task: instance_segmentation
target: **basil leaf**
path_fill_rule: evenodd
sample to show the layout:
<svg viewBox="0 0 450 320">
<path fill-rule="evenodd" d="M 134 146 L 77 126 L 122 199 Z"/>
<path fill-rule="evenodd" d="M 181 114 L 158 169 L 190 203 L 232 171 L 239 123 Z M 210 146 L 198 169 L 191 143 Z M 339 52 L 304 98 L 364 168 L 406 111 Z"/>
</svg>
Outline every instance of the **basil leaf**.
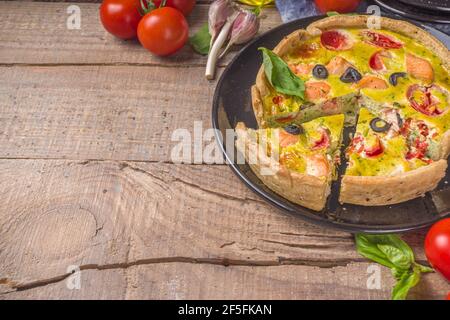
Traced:
<svg viewBox="0 0 450 320">
<path fill-rule="evenodd" d="M 211 36 L 209 32 L 208 24 L 206 22 L 193 36 L 189 38 L 189 42 L 193 49 L 198 53 L 203 55 L 207 55 L 209 52 L 210 48 Z"/>
<path fill-rule="evenodd" d="M 430 273 L 434 272 L 434 269 L 430 267 L 421 265 L 416 263 L 415 262 L 415 266 L 420 272 L 425 273 Z"/>
<path fill-rule="evenodd" d="M 414 268 L 412 272 L 408 272 L 404 273 L 400 280 L 397 283 L 393 289 L 392 294 L 392 300 L 405 300 L 408 294 L 409 290 L 413 287 L 417 285 L 420 280 L 421 275 L 420 277 L 421 271 L 416 268 Z"/>
<path fill-rule="evenodd" d="M 412 261 L 410 259 L 408 255 L 407 255 L 401 250 L 391 245 L 379 244 L 378 247 L 386 256 L 388 260 L 393 263 L 395 267 L 402 270 L 406 270 L 410 269 Z"/>
<path fill-rule="evenodd" d="M 326 14 L 329 18 L 330 17 L 339 15 L 350 16 L 358 15 L 360 14 L 356 12 L 346 13 L 341 14 L 336 11 L 330 11 L 326 12 Z"/>
<path fill-rule="evenodd" d="M 394 268 L 395 269 L 391 269 L 392 274 L 397 281 L 401 281 L 399 280 L 405 275 L 403 274 L 408 273 L 411 271 L 409 270 L 402 270 Z"/>
<path fill-rule="evenodd" d="M 330 11 L 326 12 L 326 15 L 329 17 L 333 16 L 340 15 L 338 12 L 334 11 Z"/>
<path fill-rule="evenodd" d="M 369 235 L 357 234 L 355 238 L 357 250 L 363 256 L 390 268 L 393 275 L 396 279 L 397 283 L 393 289 L 392 296 L 392 300 L 401 300 L 406 299 L 409 290 L 420 282 L 421 272 L 435 272 L 432 268 L 415 263 L 414 253 L 411 248 L 399 237 L 395 235 Z"/>
<path fill-rule="evenodd" d="M 372 241 L 372 236 L 368 235 L 360 234 L 355 235 L 356 246 L 358 253 L 367 258 L 376 262 L 389 268 L 395 268 L 394 264 L 390 261 L 386 255 L 378 248 L 377 244 Z"/>
<path fill-rule="evenodd" d="M 263 54 L 263 63 L 266 77 L 272 86 L 277 92 L 282 93 L 289 95 L 298 97 L 304 100 L 304 95 L 305 87 L 304 82 L 292 72 L 286 63 L 278 56 L 270 50 L 266 48 L 259 48 Z"/>
<path fill-rule="evenodd" d="M 363 238 L 359 240 L 365 242 L 366 252 L 368 246 L 373 254 L 375 251 L 378 258 L 382 257 L 383 258 L 381 262 L 374 259 L 364 254 L 364 249 L 360 254 L 390 268 L 396 268 L 406 270 L 411 268 L 411 265 L 414 261 L 414 255 L 410 247 L 396 235 L 358 235 Z M 357 247 L 358 247 L 358 237 L 357 239 Z M 386 260 L 390 262 L 386 264 Z M 378 249 L 377 251 L 374 247 Z"/>
</svg>

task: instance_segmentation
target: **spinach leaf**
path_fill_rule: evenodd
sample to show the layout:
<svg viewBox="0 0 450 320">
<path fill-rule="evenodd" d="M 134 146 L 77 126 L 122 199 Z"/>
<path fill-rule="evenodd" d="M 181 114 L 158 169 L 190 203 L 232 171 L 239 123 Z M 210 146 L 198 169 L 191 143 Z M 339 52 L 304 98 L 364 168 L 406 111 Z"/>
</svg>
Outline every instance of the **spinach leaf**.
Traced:
<svg viewBox="0 0 450 320">
<path fill-rule="evenodd" d="M 270 50 L 266 48 L 259 48 L 263 54 L 263 63 L 266 77 L 272 86 L 277 92 L 282 93 L 293 96 L 299 97 L 300 99 L 304 99 L 304 95 L 305 87 L 304 82 L 292 72 L 286 63 L 278 56 Z"/>
<path fill-rule="evenodd" d="M 421 273 L 434 271 L 433 269 L 419 264 L 415 262 L 414 254 L 411 248 L 399 237 L 395 235 L 372 235 L 356 234 L 355 239 L 357 250 L 361 255 L 391 269 L 393 275 L 396 279 L 397 283 L 393 289 L 392 294 L 392 299 L 396 300 L 405 299 L 410 289 L 416 285 L 420 280 Z"/>
<path fill-rule="evenodd" d="M 210 48 L 211 36 L 209 32 L 208 24 L 206 22 L 193 36 L 189 38 L 189 42 L 193 49 L 198 53 L 203 55 L 207 55 L 209 51 Z"/>
</svg>

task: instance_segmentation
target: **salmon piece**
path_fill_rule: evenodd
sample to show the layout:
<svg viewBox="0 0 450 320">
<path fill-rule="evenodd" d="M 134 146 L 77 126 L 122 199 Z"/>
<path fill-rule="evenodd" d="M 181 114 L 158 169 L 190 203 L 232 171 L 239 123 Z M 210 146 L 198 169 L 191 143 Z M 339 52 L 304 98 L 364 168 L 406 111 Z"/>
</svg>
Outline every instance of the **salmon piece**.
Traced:
<svg viewBox="0 0 450 320">
<path fill-rule="evenodd" d="M 361 89 L 365 88 L 374 89 L 387 89 L 388 85 L 385 80 L 379 78 L 375 76 L 369 75 L 368 76 L 364 76 L 356 85 L 357 87 Z"/>
<path fill-rule="evenodd" d="M 307 82 L 305 91 L 306 95 L 306 99 L 310 101 L 312 100 L 316 100 L 324 98 L 328 95 L 331 89 L 331 86 L 326 82 L 322 81 L 320 82 Z"/>
<path fill-rule="evenodd" d="M 416 78 L 425 81 L 432 82 L 434 78 L 434 73 L 433 68 L 431 64 L 428 60 L 423 59 L 408 53 L 406 56 L 406 66 L 407 72 Z"/>
<path fill-rule="evenodd" d="M 342 75 L 345 71 L 348 68 L 352 66 L 352 64 L 350 63 L 345 59 L 339 56 L 334 56 L 326 66 L 327 69 L 330 74 L 337 75 Z"/>
<path fill-rule="evenodd" d="M 299 141 L 299 137 L 298 135 L 294 135 L 287 132 L 283 129 L 280 129 L 279 132 L 279 136 L 280 146 L 282 147 L 286 147 L 293 144 L 297 143 Z"/>
<path fill-rule="evenodd" d="M 289 65 L 290 69 L 296 74 L 299 75 L 308 75 L 312 70 L 314 66 L 313 64 L 309 64 L 302 63 L 295 65 L 293 64 Z"/>
<path fill-rule="evenodd" d="M 320 177 L 328 176 L 330 172 L 330 166 L 328 161 L 325 156 L 326 155 L 320 154 L 315 154 L 317 155 L 307 156 L 306 159 L 306 173 L 313 176 Z"/>
</svg>

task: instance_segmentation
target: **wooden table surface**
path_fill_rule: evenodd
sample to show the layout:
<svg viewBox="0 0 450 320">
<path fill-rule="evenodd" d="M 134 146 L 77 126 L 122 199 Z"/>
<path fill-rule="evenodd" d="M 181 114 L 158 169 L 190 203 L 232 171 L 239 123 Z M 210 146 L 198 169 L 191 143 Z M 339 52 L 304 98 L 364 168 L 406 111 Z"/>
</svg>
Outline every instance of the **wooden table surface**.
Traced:
<svg viewBox="0 0 450 320">
<path fill-rule="evenodd" d="M 188 164 L 171 164 L 172 132 L 179 127 L 193 132 L 194 121 L 202 121 L 204 129 L 209 128 L 212 98 L 216 83 L 204 80 L 205 58 L 195 54 L 188 46 L 168 60 L 154 57 L 135 42 L 118 41 L 104 31 L 98 19 L 98 3 L 77 3 L 81 11 L 81 30 L 66 29 L 68 2 L 8 2 L 0 4 L 0 299 L 68 298 L 167 299 L 388 299 L 393 281 L 389 270 L 381 268 L 381 288 L 368 290 L 367 285 L 371 264 L 356 253 L 352 236 L 348 233 L 322 228 L 285 215 L 267 204 L 245 187 L 226 165 Z M 436 274 L 427 274 L 409 296 L 414 299 L 441 299 L 450 289 L 450 285 Z M 192 33 L 207 20 L 208 0 L 200 1 L 189 20 Z M 405 235 L 421 262 L 425 260 L 422 246 L 424 231 Z M 282 23 L 274 8 L 263 11 L 262 32 Z M 79 289 L 70 286 L 70 266 L 80 267 Z M 234 54 L 230 54 L 220 65 L 219 74 Z"/>
</svg>

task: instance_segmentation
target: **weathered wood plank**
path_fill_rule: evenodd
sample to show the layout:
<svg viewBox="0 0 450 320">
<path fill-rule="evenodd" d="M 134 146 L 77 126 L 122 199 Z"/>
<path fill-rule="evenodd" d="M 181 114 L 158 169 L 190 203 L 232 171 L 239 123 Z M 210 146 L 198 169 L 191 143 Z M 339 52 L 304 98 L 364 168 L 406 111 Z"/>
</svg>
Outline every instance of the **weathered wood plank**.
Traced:
<svg viewBox="0 0 450 320">
<path fill-rule="evenodd" d="M 157 58 L 140 46 L 137 41 L 123 41 L 116 39 L 105 31 L 100 22 L 98 14 L 98 4 L 86 3 L 77 4 L 81 10 L 81 30 L 68 30 L 66 21 L 69 15 L 65 12 L 70 4 L 67 3 L 7 2 L 0 2 L 0 10 L 2 17 L 2 22 L 0 26 L 0 41 L 1 45 L 0 58 L 0 64 L 140 64 L 163 65 L 206 65 L 206 58 L 195 53 L 188 45 L 172 57 L 164 58 Z M 207 20 L 207 14 L 208 6 L 199 4 L 188 18 L 192 33 L 199 29 Z M 260 33 L 281 24 L 281 18 L 275 8 L 268 8 L 264 10 Z M 220 64 L 225 65 L 233 57 L 234 53 L 230 53 Z"/>
<path fill-rule="evenodd" d="M 0 299 L 284 299 L 345 299 L 349 300 L 370 299 L 390 299 L 390 291 L 393 285 L 393 280 L 389 270 L 381 268 L 380 288 L 367 289 L 367 280 L 371 273 L 367 273 L 370 263 L 352 263 L 344 267 L 323 268 L 304 266 L 278 266 L 256 267 L 235 266 L 229 267 L 205 264 L 177 263 L 160 263 L 113 269 L 97 270 L 87 270 L 80 272 L 80 290 L 70 290 L 67 285 L 73 283 L 73 278 L 68 278 L 59 282 L 36 288 L 0 295 Z M 408 299 L 433 299 L 442 300 L 450 286 L 436 274 L 426 274 L 422 279 L 418 286 L 412 289 Z"/>
<path fill-rule="evenodd" d="M 211 127 L 210 119 L 212 100 L 215 84 L 204 80 L 203 67 L 181 68 L 145 67 L 128 67 L 72 66 L 68 67 L 0 67 L 0 157 L 9 158 L 52 158 L 169 161 L 172 147 L 179 142 L 171 142 L 171 137 L 174 130 L 184 128 L 193 133 L 194 121 L 202 122 L 204 130 Z"/>
<path fill-rule="evenodd" d="M 310 280 L 320 282 L 327 269 L 366 261 L 355 252 L 352 238 L 349 234 L 310 225 L 298 219 L 284 215 L 261 201 L 233 176 L 225 166 L 206 166 L 97 161 L 0 160 L 0 196 L 5 200 L 0 202 L 0 279 L 0 287 L 3 292 L 61 281 L 67 274 L 68 265 L 78 265 L 82 270 L 101 269 L 124 269 L 140 265 L 168 263 L 176 266 L 180 263 L 226 266 L 272 266 L 299 265 L 322 270 Z M 421 240 L 417 240 L 416 253 L 419 259 L 424 259 L 420 246 Z M 227 272 L 219 268 L 213 268 L 209 277 L 217 270 L 226 280 Z M 434 286 L 439 287 L 446 281 L 436 278 Z M 218 297 L 223 291 L 212 291 L 209 297 Z M 287 268 L 284 276 L 294 277 Z M 361 276 L 367 271 L 359 267 Z M 208 292 L 199 288 L 197 294 Z M 311 292 L 309 297 L 314 297 L 315 291 Z M 236 277 L 244 276 L 239 272 Z M 188 281 L 197 281 L 195 277 Z"/>
</svg>

